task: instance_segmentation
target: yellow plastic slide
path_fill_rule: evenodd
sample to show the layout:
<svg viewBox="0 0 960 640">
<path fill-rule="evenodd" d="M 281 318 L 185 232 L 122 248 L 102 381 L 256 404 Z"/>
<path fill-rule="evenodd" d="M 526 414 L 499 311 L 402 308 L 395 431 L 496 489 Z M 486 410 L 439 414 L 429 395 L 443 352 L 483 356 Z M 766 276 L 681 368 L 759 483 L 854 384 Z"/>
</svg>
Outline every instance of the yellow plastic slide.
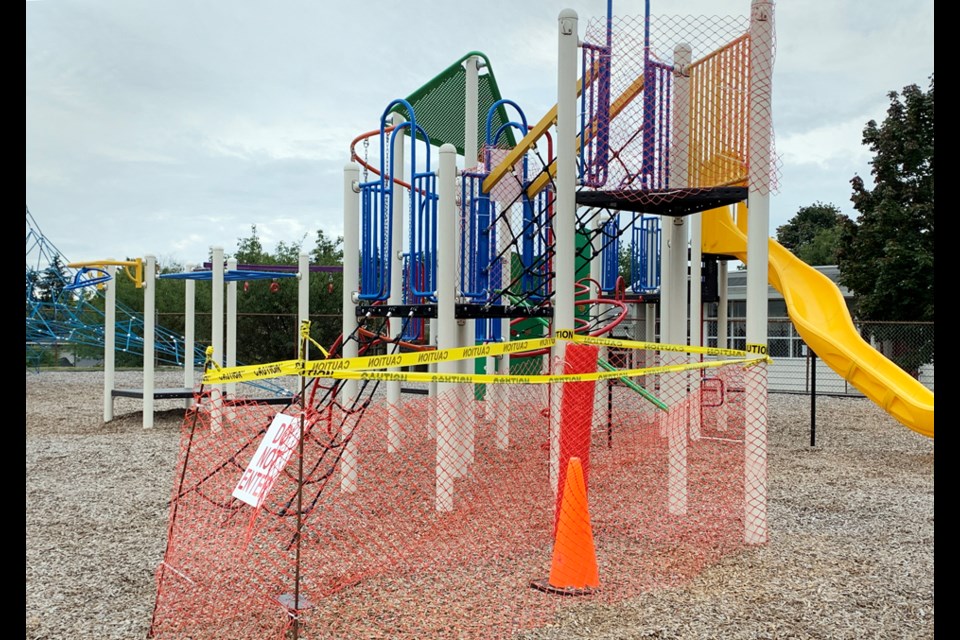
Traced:
<svg viewBox="0 0 960 640">
<path fill-rule="evenodd" d="M 784 297 L 789 315 L 800 336 L 829 367 L 905 426 L 927 437 L 934 437 L 934 393 L 863 340 L 856 329 L 840 291 L 831 280 L 796 257 L 789 250 L 770 238 L 768 280 Z M 703 213 L 703 252 L 730 255 L 746 263 L 747 236 L 742 230 L 746 228 L 746 206 L 740 203 L 735 224 L 727 208 L 714 209 Z"/>
</svg>

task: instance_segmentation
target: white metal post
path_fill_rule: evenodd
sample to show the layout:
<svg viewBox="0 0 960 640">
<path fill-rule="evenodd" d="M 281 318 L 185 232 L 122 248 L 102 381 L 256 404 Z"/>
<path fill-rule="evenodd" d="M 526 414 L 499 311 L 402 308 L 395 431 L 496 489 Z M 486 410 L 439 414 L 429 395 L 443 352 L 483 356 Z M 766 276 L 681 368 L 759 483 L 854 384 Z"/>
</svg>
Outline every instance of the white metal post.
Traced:
<svg viewBox="0 0 960 640">
<path fill-rule="evenodd" d="M 298 331 L 304 322 L 309 320 L 310 288 L 310 271 L 309 254 L 301 252 L 298 257 L 298 271 L 297 275 L 298 283 L 298 320 L 297 325 Z M 303 355 L 304 359 L 309 359 L 310 346 L 308 341 L 306 347 L 306 351 Z"/>
<path fill-rule="evenodd" d="M 196 301 L 196 282 L 188 277 L 185 281 L 184 321 L 185 325 L 184 342 L 184 364 L 183 381 L 185 389 L 192 389 L 194 385 L 195 349 L 196 335 L 195 331 Z M 193 403 L 193 398 L 186 398 L 185 403 L 185 408 L 190 408 Z M 188 273 L 193 270 L 194 265 L 188 263 L 187 268 Z"/>
<path fill-rule="evenodd" d="M 493 400 L 495 404 L 493 418 L 497 426 L 496 435 L 497 448 L 505 449 L 509 446 L 511 412 L 511 404 L 515 385 L 490 385 L 487 389 L 494 392 Z M 500 231 L 498 235 L 498 255 L 500 255 L 500 281 L 496 284 L 501 292 L 506 290 L 512 278 L 511 252 L 509 248 L 513 235 L 509 215 L 503 215 L 499 221 Z M 495 364 L 499 374 L 504 375 L 510 375 L 510 356 L 505 354 L 497 358 Z M 506 318 L 499 319 L 501 340 L 505 342 L 511 341 L 511 318 Z M 501 299 L 504 304 L 509 304 L 509 300 L 502 296 Z M 491 206 L 500 206 L 500 203 L 494 203 L 491 197 Z"/>
<path fill-rule="evenodd" d="M 454 502 L 454 483 L 457 462 L 455 458 L 457 450 L 455 421 L 463 419 L 455 405 L 458 400 L 457 384 L 438 383 L 438 406 L 436 420 L 436 510 L 441 511 L 452 511 Z M 439 241 L 437 248 L 437 310 L 438 322 L 437 345 L 440 350 L 457 347 L 457 325 L 455 317 L 456 292 L 456 248 L 454 243 Z M 447 143 L 441 146 L 439 156 L 437 229 L 439 238 L 452 238 L 456 231 L 456 148 L 451 144 Z M 440 362 L 437 371 L 442 374 L 458 373 L 458 362 Z"/>
<path fill-rule="evenodd" d="M 591 242 L 590 280 L 587 297 L 591 299 L 599 299 L 601 295 L 600 283 L 602 279 L 603 264 L 601 257 L 603 246 L 607 240 L 602 231 L 611 217 L 596 210 L 593 220 Z M 596 383 L 594 389 L 593 424 L 602 424 L 606 423 L 607 401 L 607 394 L 609 386 L 609 380 Z M 611 310 L 608 305 L 597 303 L 589 306 L 589 313 L 594 313 L 596 318 L 606 320 L 603 315 Z M 606 361 L 608 357 L 608 348 L 600 345 L 598 356 L 600 360 Z"/>
<path fill-rule="evenodd" d="M 729 348 L 728 339 L 728 260 L 718 260 L 718 291 L 719 301 L 717 307 L 717 347 L 722 348 Z M 722 376 L 721 381 L 723 385 L 721 398 L 717 413 L 718 429 L 726 431 L 729 402 L 727 385 L 729 381 L 726 376 Z"/>
<path fill-rule="evenodd" d="M 114 398 L 112 392 L 114 388 L 115 380 L 116 316 L 116 295 L 117 285 L 116 281 L 117 267 L 109 264 L 106 268 L 109 278 L 105 284 L 104 347 L 104 388 L 103 419 L 105 423 L 113 419 Z"/>
<path fill-rule="evenodd" d="M 644 303 L 644 340 L 648 342 L 656 342 L 656 326 L 657 302 Z M 654 366 L 655 362 L 646 362 L 644 366 Z"/>
<path fill-rule="evenodd" d="M 342 291 L 342 336 L 341 357 L 346 358 L 356 357 L 358 352 L 357 342 L 353 334 L 357 327 L 355 295 L 359 295 L 360 221 L 359 167 L 351 162 L 344 166 L 343 200 L 344 212 Z M 358 468 L 357 443 L 351 438 L 356 422 L 352 415 L 343 415 L 343 451 L 340 462 L 341 490 L 345 492 L 353 492 L 357 490 Z M 346 412 L 353 410 L 359 387 L 357 380 L 342 380 L 340 402 Z"/>
<path fill-rule="evenodd" d="M 684 216 L 676 216 L 668 223 L 667 258 L 668 287 L 662 296 L 663 312 L 661 327 L 661 339 L 668 344 L 685 345 L 687 340 L 688 311 L 687 306 L 688 276 L 688 219 Z M 676 415 L 687 395 L 687 371 L 677 374 L 668 374 L 662 378 L 666 399 L 672 405 L 667 434 L 669 451 L 668 478 L 668 511 L 674 515 L 685 515 L 687 511 L 687 415 Z M 688 163 L 689 153 L 689 66 L 693 52 L 688 44 L 679 44 L 674 48 L 673 107 L 671 126 L 670 188 L 683 188 L 689 185 Z M 663 353 L 663 362 L 671 364 L 687 364 L 687 353 Z"/>
<path fill-rule="evenodd" d="M 730 348 L 728 337 L 728 308 L 729 304 L 728 297 L 728 260 L 720 260 L 718 263 L 718 294 L 719 300 L 717 308 L 717 346 L 720 348 Z"/>
<path fill-rule="evenodd" d="M 561 11 L 558 18 L 558 90 L 556 136 L 556 204 L 553 223 L 555 243 L 554 259 L 554 316 L 552 330 L 555 336 L 557 330 L 574 330 L 575 324 L 576 204 L 575 200 L 577 151 L 576 138 L 577 106 L 576 82 L 577 78 L 578 18 L 576 11 L 568 8 Z M 558 491 L 562 385 L 550 384 L 550 454 L 549 477 L 554 493 Z M 560 366 L 564 360 L 565 342 L 558 342 L 552 349 L 552 366 Z"/>
<path fill-rule="evenodd" d="M 430 381 L 428 385 L 429 415 L 430 426 L 428 429 L 428 437 L 432 438 L 436 438 L 436 414 L 437 408 L 436 401 L 438 389 L 436 381 Z M 438 322 L 437 318 L 430 318 L 428 323 L 429 331 L 429 343 L 436 347 L 437 345 Z M 432 373 L 437 373 L 437 368 L 436 364 L 432 363 L 428 366 L 428 371 Z"/>
<path fill-rule="evenodd" d="M 478 79 L 479 58 L 473 56 L 464 61 L 465 73 L 464 146 L 464 169 L 474 168 L 477 164 L 479 146 L 478 137 L 478 98 L 479 94 Z M 476 421 L 478 417 L 474 409 L 477 405 L 475 384 L 465 384 L 458 387 L 465 407 L 469 407 L 459 424 L 458 440 L 460 451 L 457 461 L 457 474 L 461 476 L 467 474 L 474 457 Z M 476 343 L 476 319 L 464 318 L 457 321 L 458 335 L 458 345 L 463 347 L 472 346 Z M 460 360 L 460 372 L 464 374 L 474 374 L 477 369 L 477 360 L 471 359 Z M 486 362 L 481 359 L 482 371 L 486 371 Z M 461 260 L 461 264 L 468 264 L 470 260 Z M 461 245 L 460 252 L 469 250 Z M 477 238 L 469 238 L 469 242 L 474 243 Z M 459 239 L 463 236 L 458 233 L 455 237 Z M 466 207 L 466 203 L 461 203 L 460 207 Z M 476 233 L 484 233 L 479 228 Z"/>
<path fill-rule="evenodd" d="M 753 0 L 751 4 L 750 91 L 748 206 L 747 259 L 747 319 L 746 336 L 747 350 L 766 354 L 768 323 L 767 277 L 769 257 L 769 203 L 772 141 L 771 86 L 773 61 L 774 7 L 771 0 Z M 760 368 L 759 372 L 749 376 L 745 392 L 746 404 L 751 413 L 745 436 L 745 543 L 760 544 L 767 540 L 766 504 L 766 438 L 767 404 L 765 368 Z"/>
<path fill-rule="evenodd" d="M 223 366 L 224 342 L 224 325 L 223 321 L 224 305 L 224 251 L 222 247 L 216 246 L 212 248 L 211 295 L 211 316 L 212 320 L 211 333 L 213 352 L 213 361 L 219 366 Z"/>
<path fill-rule="evenodd" d="M 237 362 L 236 356 L 237 346 L 237 282 L 232 279 L 226 285 L 227 318 L 226 333 L 226 367 L 235 367 Z M 235 257 L 230 257 L 227 262 L 227 271 L 236 271 L 239 263 Z M 237 387 L 236 383 L 226 384 L 226 392 L 231 397 L 235 397 Z"/>
<path fill-rule="evenodd" d="M 406 206 L 405 189 L 397 182 L 405 179 L 405 134 L 392 136 L 393 144 L 390 150 L 391 164 L 394 170 L 390 176 L 392 182 L 391 216 L 392 224 L 391 228 L 393 253 L 390 257 L 392 261 L 390 288 L 388 303 L 392 305 L 403 305 L 403 274 L 405 238 L 404 231 Z M 387 451 L 392 453 L 400 449 L 400 429 L 401 382 L 397 381 L 386 381 L 387 403 Z M 399 338 L 405 318 L 391 318 L 387 324 L 389 336 Z M 392 124 L 397 127 L 406 120 L 400 113 L 392 113 Z M 411 145 L 417 142 L 411 134 Z M 401 368 L 394 368 L 389 370 L 399 372 Z"/>
<path fill-rule="evenodd" d="M 143 409 L 142 418 L 143 428 L 152 428 L 154 424 L 155 355 L 156 307 L 156 256 L 146 255 L 144 262 L 144 280 L 142 284 L 144 297 L 144 335 L 143 358 Z"/>
<path fill-rule="evenodd" d="M 211 331 L 213 352 L 212 361 L 219 366 L 224 366 L 224 251 L 222 247 L 216 246 L 212 248 L 212 261 L 211 298 L 212 302 L 211 315 Z M 212 416 L 211 431 L 218 432 L 222 427 L 221 405 L 213 402 L 211 408 Z M 223 385 L 213 385 L 211 392 L 223 392 Z"/>
<path fill-rule="evenodd" d="M 698 212 L 690 216 L 690 303 L 689 308 L 690 318 L 689 322 L 690 332 L 689 344 L 693 346 L 703 346 L 703 316 L 702 289 L 702 213 Z M 690 438 L 697 441 L 701 436 L 701 407 L 699 401 L 691 407 L 690 426 Z M 689 371 L 688 379 L 696 398 L 700 398 L 699 392 L 701 388 L 702 370 Z M 702 354 L 695 354 L 690 358 L 702 362 L 704 357 Z"/>
</svg>

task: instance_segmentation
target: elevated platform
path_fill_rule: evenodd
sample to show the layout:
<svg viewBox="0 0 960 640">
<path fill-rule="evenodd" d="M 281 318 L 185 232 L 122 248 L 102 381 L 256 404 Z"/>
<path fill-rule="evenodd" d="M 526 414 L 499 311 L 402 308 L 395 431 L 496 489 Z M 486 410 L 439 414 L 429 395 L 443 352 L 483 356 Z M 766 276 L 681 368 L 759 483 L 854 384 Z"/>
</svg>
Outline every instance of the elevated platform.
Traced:
<svg viewBox="0 0 960 640">
<path fill-rule="evenodd" d="M 580 205 L 608 209 L 674 217 L 681 217 L 724 206 L 738 203 L 747 199 L 748 191 L 747 187 L 712 187 L 708 188 L 632 190 L 628 189 L 612 190 L 581 190 L 576 193 L 576 202 Z"/>
<path fill-rule="evenodd" d="M 456 304 L 455 309 L 455 318 L 460 319 L 483 318 L 520 318 L 543 317 L 550 318 L 554 315 L 551 306 L 528 307 L 520 305 L 500 305 Z M 403 318 L 407 317 L 418 318 L 437 318 L 437 306 L 433 304 L 421 304 L 417 305 L 356 305 L 356 316 Z"/>
<path fill-rule="evenodd" d="M 634 303 L 638 304 L 647 303 L 658 303 L 660 300 L 660 291 L 652 292 L 639 294 L 630 292 L 624 294 L 622 301 L 626 303 Z"/>
</svg>

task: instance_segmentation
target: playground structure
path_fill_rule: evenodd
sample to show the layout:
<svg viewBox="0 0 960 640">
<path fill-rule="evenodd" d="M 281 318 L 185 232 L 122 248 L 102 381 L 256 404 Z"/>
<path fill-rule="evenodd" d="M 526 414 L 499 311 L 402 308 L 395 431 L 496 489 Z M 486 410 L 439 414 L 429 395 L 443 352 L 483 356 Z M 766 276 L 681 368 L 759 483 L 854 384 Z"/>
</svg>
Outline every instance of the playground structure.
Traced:
<svg viewBox="0 0 960 640">
<path fill-rule="evenodd" d="M 298 279 L 298 320 L 306 320 L 309 307 L 309 272 L 335 271 L 340 268 L 309 265 L 307 255 L 301 254 L 299 265 L 291 268 L 275 265 L 238 265 L 235 259 L 225 260 L 222 247 L 213 247 L 213 264 L 179 273 L 157 274 L 157 261 L 153 255 L 131 260 L 107 259 L 64 263 L 65 259 L 42 234 L 27 210 L 27 253 L 38 254 L 37 266 L 27 268 L 27 343 L 38 345 L 83 345 L 102 347 L 104 376 L 103 419 L 105 423 L 114 419 L 115 399 L 121 397 L 141 399 L 143 403 L 142 422 L 144 429 L 154 426 L 155 400 L 184 399 L 186 408 L 192 404 L 196 391 L 197 369 L 203 370 L 208 362 L 237 366 L 237 281 L 290 279 Z M 185 327 L 182 335 L 157 326 L 155 315 L 156 288 L 161 280 L 185 280 Z M 212 344 L 197 346 L 195 338 L 196 281 L 212 281 Z M 132 353 L 143 357 L 143 384 L 140 388 L 116 386 L 116 356 L 118 352 Z M 292 390 L 267 381 L 247 383 L 241 397 L 265 404 L 291 404 Z M 34 292 L 39 280 L 40 263 L 61 265 L 63 273 L 57 275 L 60 294 L 46 301 Z M 116 278 L 121 273 L 144 295 L 144 312 L 137 312 L 118 303 Z M 155 387 L 155 372 L 157 363 L 183 368 L 183 386 L 172 388 Z M 238 397 L 237 384 L 224 386 L 227 396 Z M 102 307 L 92 303 L 95 297 L 102 297 Z"/>
<path fill-rule="evenodd" d="M 26 308 L 26 338 L 28 358 L 32 353 L 38 362 L 44 350 L 51 348 L 85 346 L 104 348 L 105 305 L 93 304 L 105 298 L 107 286 L 113 275 L 108 275 L 106 265 L 97 266 L 89 263 L 79 268 L 67 267 L 70 263 L 43 233 L 27 208 L 26 215 Z M 142 314 L 118 302 L 115 306 L 115 333 L 121 337 L 113 347 L 118 352 L 143 356 L 145 319 Z M 154 355 L 158 362 L 166 365 L 183 366 L 185 358 L 183 336 L 160 327 L 155 327 Z M 110 261 L 113 273 L 121 266 L 125 275 L 137 285 L 143 283 L 143 259 L 138 260 Z M 196 353 L 199 364 L 203 362 L 203 349 Z"/>
<path fill-rule="evenodd" d="M 301 630 L 323 636 L 501 637 L 548 621 L 563 593 L 618 600 L 688 579 L 725 554 L 766 541 L 766 270 L 749 270 L 747 352 L 704 348 L 697 321 L 688 326 L 687 277 L 698 283 L 703 252 L 734 257 L 772 272 L 807 336 L 826 328 L 814 349 L 834 348 L 843 318 L 826 320 L 797 285 L 811 280 L 768 239 L 769 196 L 775 180 L 769 98 L 773 42 L 773 5 L 756 0 L 749 21 L 708 22 L 608 16 L 588 26 L 577 64 L 578 17 L 568 9 L 558 16 L 558 106 L 531 127 L 517 105 L 500 98 L 488 59 L 476 52 L 466 55 L 417 93 L 388 103 L 374 132 L 356 139 L 379 141 L 378 161 L 353 156 L 344 176 L 345 251 L 343 337 L 326 359 L 310 361 L 305 339 L 297 360 L 209 371 L 185 419 L 151 637 L 297 638 Z M 827 360 L 905 425 L 932 438 L 932 395 L 907 385 L 844 335 Z M 660 340 L 632 341 L 607 337 L 627 313 L 626 284 L 615 279 L 618 238 L 630 233 L 642 276 L 628 283 L 647 313 L 660 309 Z M 222 384 L 290 377 L 302 384 L 296 405 L 280 413 L 255 403 L 224 408 Z M 444 610 L 444 593 L 454 589 L 472 594 L 471 613 Z M 545 575 L 551 548 L 555 567 L 573 559 L 576 576 Z M 365 585 L 390 580 L 397 582 L 398 603 Z M 410 401 L 401 400 L 400 383 L 425 386 L 427 393 Z M 613 364 L 615 351 L 628 354 L 626 367 Z M 698 287 L 691 287 L 691 310 L 700 306 Z M 404 597 L 421 605 L 408 612 Z"/>
<path fill-rule="evenodd" d="M 577 16 L 571 10 L 560 14 L 558 106 L 532 127 L 514 103 L 500 99 L 488 60 L 475 52 L 463 57 L 420 91 L 387 104 L 376 130 L 357 139 L 379 141 L 379 158 L 373 162 L 355 155 L 345 170 L 344 331 L 334 357 L 208 371 L 206 383 L 297 376 L 303 387 L 300 406 L 278 416 L 253 406 L 220 411 L 217 392 L 202 396 L 187 417 L 152 628 L 153 637 L 203 637 L 211 628 L 234 637 L 277 637 L 304 632 L 378 636 L 375 622 L 351 612 L 387 611 L 393 632 L 420 637 L 493 637 L 543 623 L 558 604 L 552 591 L 620 599 L 694 574 L 726 552 L 766 541 L 764 359 L 761 354 L 686 346 L 685 311 L 668 306 L 686 293 L 686 239 L 675 235 L 697 211 L 733 204 L 753 193 L 752 218 L 769 192 L 770 162 L 761 162 L 749 191 L 745 145 L 730 151 L 741 163 L 698 159 L 696 181 L 671 171 L 666 156 L 678 157 L 668 115 L 676 90 L 665 67 L 650 64 L 649 46 L 636 57 L 615 57 L 611 15 L 592 41 L 579 87 L 583 118 L 577 138 Z M 622 232 L 636 233 L 624 212 L 650 233 L 647 212 L 672 220 L 661 254 L 663 282 L 640 283 L 660 291 L 661 344 L 606 339 L 628 309 L 600 268 Z M 409 584 L 408 595 L 436 614 L 408 613 L 364 590 L 365 583 L 395 577 Z M 578 555 L 578 585 L 544 570 L 551 545 L 556 564 L 591 544 L 597 534 L 596 556 Z M 476 593 L 475 615 L 443 614 L 443 592 L 467 588 Z M 711 368 L 730 390 L 723 402 L 707 399 L 696 372 Z M 630 352 L 635 369 L 605 365 L 608 349 Z M 426 396 L 400 401 L 400 383 L 427 386 Z M 772 46 L 771 22 L 756 19 L 759 41 Z M 735 112 L 740 142 L 747 141 L 745 113 Z M 371 337 L 388 346 L 387 353 L 368 355 Z M 573 507 L 565 495 L 587 495 L 590 504 Z M 765 307 L 758 332 L 751 344 L 765 342 Z M 756 81 L 746 89 L 769 95 L 769 84 Z M 606 429 L 594 423 L 606 400 Z M 735 43 L 730 60 L 748 60 Z M 769 66 L 751 75 L 769 80 Z M 730 77 L 745 84 L 745 69 Z M 436 129 L 452 119 L 463 126 Z"/>
</svg>

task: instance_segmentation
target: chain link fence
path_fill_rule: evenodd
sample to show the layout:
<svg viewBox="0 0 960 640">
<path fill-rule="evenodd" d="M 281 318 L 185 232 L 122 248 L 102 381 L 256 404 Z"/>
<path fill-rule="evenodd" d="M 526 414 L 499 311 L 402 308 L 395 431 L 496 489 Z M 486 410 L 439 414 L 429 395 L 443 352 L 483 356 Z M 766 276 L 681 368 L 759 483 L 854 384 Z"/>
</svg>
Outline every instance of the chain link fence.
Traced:
<svg viewBox="0 0 960 640">
<path fill-rule="evenodd" d="M 771 316 L 768 320 L 768 353 L 774 362 L 768 367 L 768 390 L 773 393 L 794 393 L 809 394 L 814 387 L 817 394 L 860 396 L 864 395 L 832 369 L 809 348 L 789 318 Z M 861 338 L 886 358 L 920 381 L 927 388 L 934 392 L 934 322 L 874 322 L 855 321 L 855 326 Z M 727 318 L 727 339 L 725 344 L 718 344 L 717 334 L 718 322 L 715 317 L 705 319 L 703 326 L 703 346 L 742 349 L 746 348 L 746 319 L 741 317 Z M 659 318 L 653 326 L 643 318 L 634 315 L 625 320 L 615 331 L 616 337 L 642 341 L 659 341 Z"/>
<path fill-rule="evenodd" d="M 773 360 L 769 370 L 769 392 L 810 393 L 813 384 L 818 394 L 862 396 L 861 392 L 852 386 L 811 351 L 789 318 L 768 318 L 768 353 Z M 855 326 L 862 339 L 883 355 L 930 389 L 934 391 L 934 322 L 866 322 L 854 321 Z M 727 344 L 722 346 L 737 349 L 745 349 L 746 318 L 732 318 L 728 320 Z M 707 319 L 704 328 L 704 346 L 717 346 L 717 319 Z"/>
</svg>

